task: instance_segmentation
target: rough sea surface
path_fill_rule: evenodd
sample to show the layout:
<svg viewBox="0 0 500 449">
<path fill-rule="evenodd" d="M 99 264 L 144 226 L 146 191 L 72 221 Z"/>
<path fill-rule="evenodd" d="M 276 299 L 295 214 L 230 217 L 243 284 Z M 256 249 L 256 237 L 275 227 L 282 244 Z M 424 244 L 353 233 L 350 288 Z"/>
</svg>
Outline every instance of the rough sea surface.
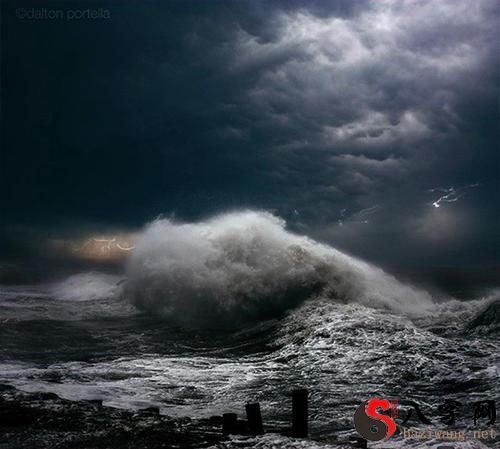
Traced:
<svg viewBox="0 0 500 449">
<path fill-rule="evenodd" d="M 373 397 L 416 401 L 435 429 L 446 429 L 437 407 L 449 398 L 464 404 L 451 428 L 471 431 L 488 426 L 474 425 L 472 402 L 490 399 L 500 404 L 500 294 L 496 292 L 466 301 L 432 297 L 430 293 L 402 283 L 380 269 L 310 239 L 289 233 L 281 220 L 262 212 L 241 212 L 194 224 L 179 224 L 166 220 L 156 221 L 146 229 L 135 246 L 122 276 L 89 271 L 46 284 L 6 286 L 0 287 L 0 381 L 28 392 L 53 392 L 66 399 L 102 399 L 106 405 L 132 410 L 157 405 L 163 414 L 181 417 L 208 417 L 233 410 L 243 417 L 246 402 L 260 401 L 265 425 L 289 426 L 292 388 L 305 387 L 310 391 L 310 430 L 320 448 L 330 439 L 354 436 L 353 413 L 359 404 Z M 404 444 L 431 447 L 450 443 L 457 447 L 499 447 L 499 439 L 480 442 L 468 437 L 465 442 L 408 441 Z M 255 447 L 303 447 L 306 443 L 272 434 L 252 440 Z M 401 439 L 394 438 L 377 446 L 388 447 L 401 444 Z M 416 427 L 423 425 L 412 419 L 406 425 Z M 407 414 L 402 403 L 401 416 Z"/>
</svg>

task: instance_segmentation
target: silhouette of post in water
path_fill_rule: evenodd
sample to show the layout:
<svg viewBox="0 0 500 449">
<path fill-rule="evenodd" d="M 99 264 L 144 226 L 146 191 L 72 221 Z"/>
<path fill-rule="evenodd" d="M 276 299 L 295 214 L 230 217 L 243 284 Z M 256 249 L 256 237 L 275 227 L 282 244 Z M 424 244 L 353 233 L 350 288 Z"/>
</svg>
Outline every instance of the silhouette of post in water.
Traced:
<svg viewBox="0 0 500 449">
<path fill-rule="evenodd" d="M 236 431 L 237 423 L 237 417 L 236 413 L 224 413 L 223 416 L 223 432 L 224 434 L 228 434 Z"/>
<path fill-rule="evenodd" d="M 292 392 L 292 436 L 297 437 L 301 437 L 303 438 L 308 436 L 308 393 L 307 389 L 297 389 Z"/>
<path fill-rule="evenodd" d="M 246 411 L 248 424 L 249 432 L 256 435 L 264 433 L 260 408 L 260 403 L 250 403 L 245 405 Z"/>
</svg>

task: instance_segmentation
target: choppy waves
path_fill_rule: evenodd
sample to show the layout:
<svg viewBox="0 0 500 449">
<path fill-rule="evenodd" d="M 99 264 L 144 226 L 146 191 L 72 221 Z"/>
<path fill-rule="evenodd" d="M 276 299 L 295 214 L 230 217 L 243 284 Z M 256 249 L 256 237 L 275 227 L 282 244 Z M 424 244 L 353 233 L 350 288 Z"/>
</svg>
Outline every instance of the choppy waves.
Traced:
<svg viewBox="0 0 500 449">
<path fill-rule="evenodd" d="M 429 293 L 402 283 L 380 269 L 313 240 L 287 232 L 284 221 L 262 211 L 227 214 L 200 223 L 184 224 L 168 220 L 156 220 L 145 229 L 132 253 L 124 277 L 95 272 L 79 274 L 56 283 L 0 289 L 0 342 L 0 380 L 29 391 L 50 390 L 70 399 L 103 399 L 109 405 L 132 408 L 156 405 L 165 413 L 183 416 L 207 416 L 233 410 L 243 415 L 246 401 L 261 401 L 265 421 L 281 425 L 289 422 L 289 390 L 306 385 L 311 391 L 310 414 L 313 434 L 324 436 L 353 432 L 352 413 L 361 402 L 374 395 L 419 401 L 427 414 L 448 397 L 468 403 L 473 398 L 497 398 L 500 392 L 499 292 L 469 301 L 434 301 Z M 227 322 L 233 329 L 219 329 Z M 459 425 L 471 425 L 464 419 Z"/>
<path fill-rule="evenodd" d="M 48 287 L 49 292 L 57 299 L 72 301 L 79 301 L 104 300 L 118 296 L 121 292 L 121 282 L 123 278 L 119 276 L 94 272 L 87 272 L 74 275 L 67 278 L 59 282 L 52 283 Z"/>
</svg>

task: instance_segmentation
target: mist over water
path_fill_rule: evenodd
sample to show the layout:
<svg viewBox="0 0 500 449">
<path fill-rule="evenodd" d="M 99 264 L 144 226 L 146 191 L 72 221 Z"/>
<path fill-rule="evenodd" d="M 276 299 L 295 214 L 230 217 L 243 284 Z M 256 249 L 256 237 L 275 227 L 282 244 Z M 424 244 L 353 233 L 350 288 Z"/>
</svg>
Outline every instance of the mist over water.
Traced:
<svg viewBox="0 0 500 449">
<path fill-rule="evenodd" d="M 446 397 L 469 403 L 473 400 L 499 398 L 500 334 L 499 292 L 470 301 L 434 300 L 429 292 L 403 283 L 378 268 L 311 239 L 288 232 L 284 221 L 264 211 L 242 211 L 218 216 L 198 223 L 179 223 L 172 220 L 157 220 L 147 226 L 139 237 L 122 275 L 96 272 L 79 273 L 55 283 L 2 287 L 0 294 L 0 380 L 28 391 L 49 390 L 71 399 L 102 399 L 109 405 L 130 408 L 158 405 L 164 413 L 180 416 L 208 416 L 229 411 L 243 412 L 246 401 L 260 401 L 265 421 L 286 425 L 289 419 L 289 390 L 303 385 L 311 390 L 311 424 L 313 435 L 342 435 L 353 431 L 352 414 L 359 403 L 374 395 L 419 401 L 429 415 Z M 456 426 L 471 427 L 465 415 Z"/>
</svg>

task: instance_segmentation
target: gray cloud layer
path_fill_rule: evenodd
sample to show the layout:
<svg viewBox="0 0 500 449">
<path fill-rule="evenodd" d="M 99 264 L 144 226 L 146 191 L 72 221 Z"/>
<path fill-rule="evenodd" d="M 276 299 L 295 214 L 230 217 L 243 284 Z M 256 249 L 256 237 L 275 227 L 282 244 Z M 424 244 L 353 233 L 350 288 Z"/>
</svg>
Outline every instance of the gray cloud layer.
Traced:
<svg viewBox="0 0 500 449">
<path fill-rule="evenodd" d="M 113 21 L 105 24 L 84 23 L 65 28 L 53 23 L 21 23 L 7 13 L 6 28 L 13 38 L 6 44 L 7 81 L 25 73 L 40 73 L 37 87 L 11 82 L 5 105 L 10 110 L 5 141 L 8 167 L 4 191 L 10 193 L 5 208 L 10 223 L 108 222 L 118 226 L 138 224 L 160 213 L 174 212 L 189 219 L 237 207 L 268 208 L 287 218 L 292 228 L 325 239 L 345 249 L 390 266 L 435 265 L 491 267 L 497 265 L 498 227 L 498 3 L 493 0 L 377 1 L 206 2 L 174 2 L 125 6 L 113 10 Z M 434 208 L 437 187 L 460 189 L 476 183 L 455 201 Z M 31 98 L 29 114 L 22 108 L 23 98 Z M 29 181 L 21 185 L 17 175 L 21 170 Z M 20 48 L 29 55 L 17 61 Z"/>
</svg>

